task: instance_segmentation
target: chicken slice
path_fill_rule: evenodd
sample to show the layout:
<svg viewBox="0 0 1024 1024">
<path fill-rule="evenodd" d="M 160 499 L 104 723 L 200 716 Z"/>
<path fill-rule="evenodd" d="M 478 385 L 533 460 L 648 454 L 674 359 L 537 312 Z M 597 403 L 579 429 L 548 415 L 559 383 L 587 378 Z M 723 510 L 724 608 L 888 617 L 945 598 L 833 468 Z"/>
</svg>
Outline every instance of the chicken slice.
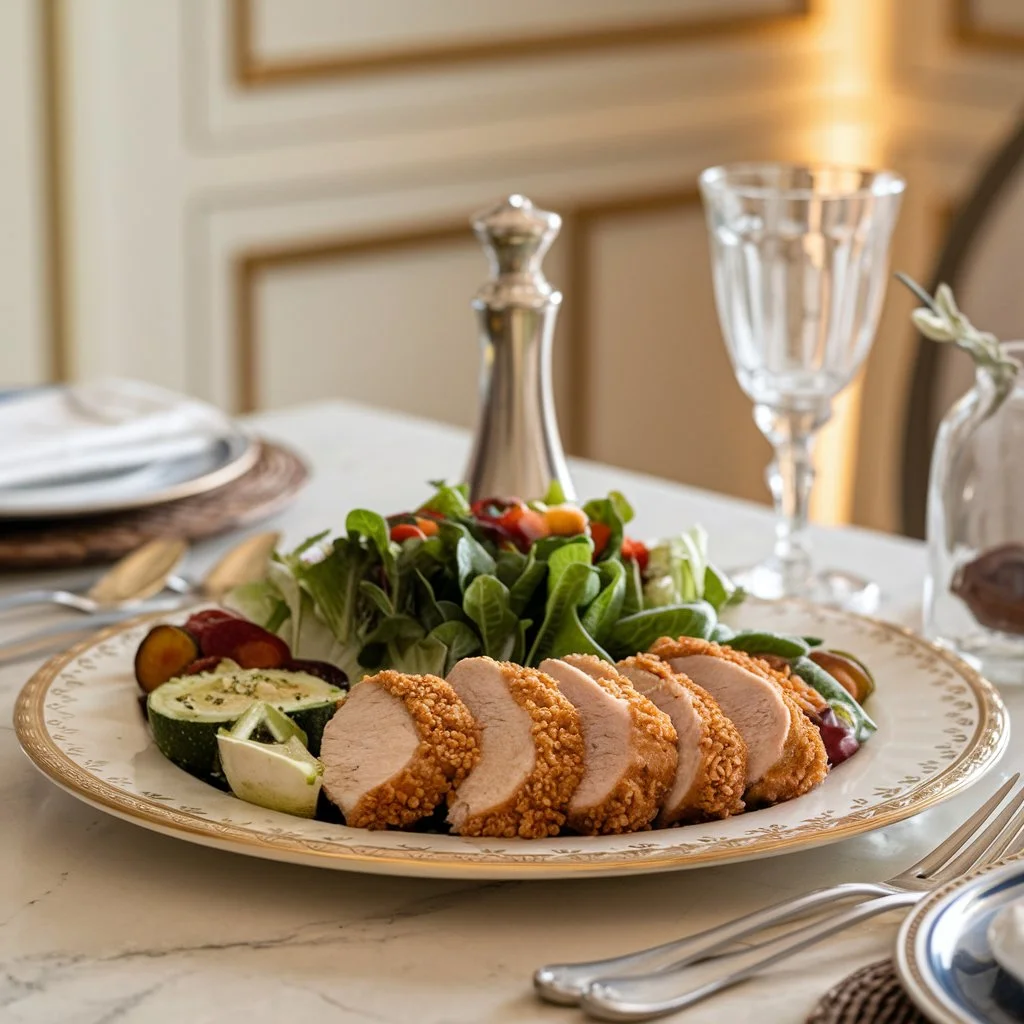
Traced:
<svg viewBox="0 0 1024 1024">
<path fill-rule="evenodd" d="M 450 685 L 438 677 L 408 675 L 385 670 L 358 683 L 324 729 L 320 758 L 324 765 L 323 792 L 340 808 L 349 826 L 376 829 L 410 826 L 433 812 L 452 788 L 464 778 L 479 758 L 478 731 L 469 712 Z"/>
<path fill-rule="evenodd" d="M 652 652 L 668 662 L 671 668 L 684 673 L 713 696 L 727 717 L 733 721 L 748 746 L 746 803 L 770 804 L 798 797 L 818 785 L 828 773 L 827 757 L 818 729 L 805 714 L 787 687 L 768 665 L 744 654 L 702 639 L 681 637 L 677 641 L 662 637 L 652 648 Z"/>
<path fill-rule="evenodd" d="M 568 804 L 567 823 L 579 833 L 589 835 L 632 832 L 647 828 L 659 811 L 661 801 L 676 774 L 676 732 L 669 718 L 627 684 L 611 664 L 592 656 L 571 655 L 561 660 L 547 659 L 538 668 L 552 678 L 579 713 L 584 746 L 583 778 Z"/>
<path fill-rule="evenodd" d="M 481 729 L 481 756 L 478 764 L 448 798 L 448 820 L 454 831 L 461 835 L 536 838 L 557 834 L 565 822 L 567 806 L 583 775 L 583 745 L 577 712 L 551 679 L 535 670 L 478 656 L 457 662 L 447 680 L 467 707 Z"/>
<path fill-rule="evenodd" d="M 723 818 L 744 811 L 743 795 L 747 776 L 747 749 L 739 732 L 708 694 L 684 675 L 677 673 L 661 660 L 650 655 L 637 655 L 618 663 L 618 669 L 631 684 L 670 717 L 677 732 L 678 763 L 674 783 L 664 799 L 658 822 L 662 826 Z"/>
</svg>

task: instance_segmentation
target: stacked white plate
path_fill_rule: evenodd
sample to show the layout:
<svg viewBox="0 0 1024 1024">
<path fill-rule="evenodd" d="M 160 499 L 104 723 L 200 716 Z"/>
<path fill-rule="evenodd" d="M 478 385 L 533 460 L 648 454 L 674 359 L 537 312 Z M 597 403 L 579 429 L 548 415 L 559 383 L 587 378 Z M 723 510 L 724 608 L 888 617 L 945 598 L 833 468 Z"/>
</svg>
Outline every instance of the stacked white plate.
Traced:
<svg viewBox="0 0 1024 1024">
<path fill-rule="evenodd" d="M 226 415 L 212 406 L 145 383 L 117 379 L 16 393 L 0 403 L 0 519 L 47 519 L 84 517 L 157 505 L 216 489 L 239 477 L 256 463 L 260 446 Z"/>
</svg>

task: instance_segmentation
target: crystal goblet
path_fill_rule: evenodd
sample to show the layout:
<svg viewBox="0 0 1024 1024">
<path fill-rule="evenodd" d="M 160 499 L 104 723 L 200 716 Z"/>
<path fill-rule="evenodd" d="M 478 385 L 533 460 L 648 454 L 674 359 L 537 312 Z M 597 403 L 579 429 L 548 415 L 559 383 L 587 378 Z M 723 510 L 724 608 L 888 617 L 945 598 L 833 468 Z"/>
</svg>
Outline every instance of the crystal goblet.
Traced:
<svg viewBox="0 0 1024 1024">
<path fill-rule="evenodd" d="M 736 574 L 747 591 L 762 597 L 796 596 L 862 611 L 872 611 L 880 595 L 874 582 L 840 570 L 814 572 L 806 527 L 814 472 L 811 452 L 816 434 L 830 418 L 833 398 L 851 382 L 870 351 L 886 288 L 889 245 L 906 182 L 896 173 L 826 165 L 750 164 L 710 167 L 699 178 L 710 234 L 716 303 L 726 345 L 741 389 L 754 401 L 754 420 L 775 451 L 766 476 L 777 515 L 775 551 L 767 561 Z"/>
</svg>

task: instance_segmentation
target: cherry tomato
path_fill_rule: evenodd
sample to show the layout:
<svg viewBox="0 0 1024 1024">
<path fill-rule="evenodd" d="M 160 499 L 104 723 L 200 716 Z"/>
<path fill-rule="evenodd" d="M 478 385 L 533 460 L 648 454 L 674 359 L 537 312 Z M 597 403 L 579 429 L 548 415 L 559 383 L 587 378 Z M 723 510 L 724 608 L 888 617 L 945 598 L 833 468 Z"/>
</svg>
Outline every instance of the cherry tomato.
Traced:
<svg viewBox="0 0 1024 1024">
<path fill-rule="evenodd" d="M 589 525 L 591 537 L 594 544 L 594 556 L 596 560 L 605 550 L 609 542 L 611 535 L 611 528 L 605 524 L 595 520 L 591 520 Z"/>
<path fill-rule="evenodd" d="M 575 536 L 585 533 L 588 520 L 581 508 L 567 504 L 549 507 L 543 514 L 551 534 L 558 536 Z"/>
<path fill-rule="evenodd" d="M 629 538 L 625 538 L 622 543 L 621 554 L 624 559 L 628 558 L 637 562 L 641 572 L 645 571 L 647 567 L 649 559 L 649 551 L 647 547 L 643 542 Z"/>
<path fill-rule="evenodd" d="M 398 543 L 402 543 L 407 540 L 414 538 L 422 540 L 426 540 L 426 534 L 417 526 L 406 523 L 399 523 L 392 527 L 390 531 L 390 539 Z"/>
<path fill-rule="evenodd" d="M 503 526 L 524 549 L 528 550 L 534 541 L 550 535 L 551 531 L 543 514 L 535 511 L 522 504 L 518 504 L 509 508 L 499 521 L 499 525 Z"/>
<path fill-rule="evenodd" d="M 436 519 L 417 516 L 415 520 L 416 527 L 427 537 L 436 536 L 439 532 L 439 527 Z"/>
<path fill-rule="evenodd" d="M 513 499 L 506 499 L 493 497 L 478 500 L 471 505 L 472 515 L 478 520 L 484 523 L 492 523 L 497 524 L 501 519 L 508 509 L 520 503 Z"/>
<path fill-rule="evenodd" d="M 548 536 L 551 531 L 543 514 L 530 509 L 525 503 L 516 499 L 489 498 L 477 501 L 471 506 L 474 517 L 483 525 L 494 531 L 500 538 L 510 540 L 521 550 L 527 551 L 535 540 Z"/>
</svg>

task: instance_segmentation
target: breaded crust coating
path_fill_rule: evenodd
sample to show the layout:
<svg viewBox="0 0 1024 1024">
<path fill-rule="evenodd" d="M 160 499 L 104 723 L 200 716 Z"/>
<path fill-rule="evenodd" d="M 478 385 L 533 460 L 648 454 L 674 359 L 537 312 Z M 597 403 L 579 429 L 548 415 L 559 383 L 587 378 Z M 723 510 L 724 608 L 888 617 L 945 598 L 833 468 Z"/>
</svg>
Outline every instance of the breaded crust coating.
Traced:
<svg viewBox="0 0 1024 1024">
<path fill-rule="evenodd" d="M 745 794 L 747 805 L 782 802 L 803 795 L 822 782 L 828 772 L 827 755 L 818 729 L 803 711 L 793 694 L 786 678 L 764 661 L 715 643 L 698 638 L 681 637 L 675 640 L 664 636 L 652 646 L 651 652 L 665 660 L 703 655 L 724 659 L 774 684 L 780 691 L 783 700 L 790 712 L 790 722 L 781 757 Z"/>
<path fill-rule="evenodd" d="M 700 733 L 699 737 L 700 763 L 691 785 L 683 801 L 669 813 L 667 808 L 657 820 L 660 826 L 691 823 L 724 818 L 744 812 L 744 790 L 746 781 L 747 747 L 733 723 L 725 715 L 712 696 L 683 673 L 673 671 L 670 666 L 654 655 L 637 655 L 625 661 L 665 680 L 673 680 L 689 692 L 693 707 L 700 719 Z"/>
<path fill-rule="evenodd" d="M 783 690 L 782 697 L 789 707 L 791 718 L 791 726 L 781 758 L 761 779 L 747 790 L 746 797 L 748 803 L 755 805 L 772 804 L 785 801 L 805 794 L 822 782 L 828 774 L 827 754 L 818 728 L 802 711 L 789 691 Z"/>
<path fill-rule="evenodd" d="M 776 673 L 776 681 L 789 691 L 803 711 L 812 717 L 828 709 L 828 702 L 809 684 L 793 672 L 785 658 L 771 655 L 747 655 L 755 660 L 762 663 Z M 738 655 L 744 653 L 728 648 Z"/>
<path fill-rule="evenodd" d="M 431 675 L 417 676 L 387 670 L 362 680 L 358 686 L 379 686 L 403 702 L 415 726 L 420 742 L 413 757 L 400 772 L 365 794 L 351 813 L 346 815 L 346 825 L 371 829 L 409 826 L 432 813 L 454 786 L 459 784 L 479 759 L 479 732 L 471 715 L 452 687 L 442 679 Z"/>
<path fill-rule="evenodd" d="M 632 726 L 633 756 L 629 766 L 614 787 L 599 804 L 569 814 L 568 825 L 583 835 L 628 833 L 648 828 L 658 813 L 663 799 L 673 781 L 677 765 L 677 733 L 668 715 L 661 711 L 610 664 L 592 655 L 568 655 L 563 660 L 587 673 L 601 687 L 628 705 Z"/>
<path fill-rule="evenodd" d="M 574 706 L 561 694 L 554 680 L 537 670 L 506 662 L 497 662 L 511 697 L 531 718 L 531 735 L 535 752 L 534 768 L 505 803 L 479 814 L 468 816 L 457 831 L 465 836 L 540 838 L 557 835 L 566 821 L 566 809 L 572 795 L 582 778 L 584 746 L 579 727 L 579 716 Z M 449 806 L 454 802 L 455 794 L 453 790 L 448 796 Z"/>
</svg>

